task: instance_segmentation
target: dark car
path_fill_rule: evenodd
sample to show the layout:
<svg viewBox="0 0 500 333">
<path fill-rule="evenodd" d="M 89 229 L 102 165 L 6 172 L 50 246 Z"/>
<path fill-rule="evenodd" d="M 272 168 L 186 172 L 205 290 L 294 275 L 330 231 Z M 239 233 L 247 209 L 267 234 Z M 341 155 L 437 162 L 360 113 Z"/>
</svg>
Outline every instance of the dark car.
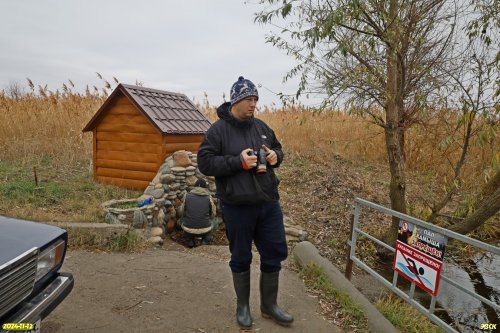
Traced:
<svg viewBox="0 0 500 333">
<path fill-rule="evenodd" d="M 65 256 L 68 236 L 66 231 L 55 226 L 4 217 L 0 216 L 0 332 L 18 331 L 25 327 L 27 331 L 34 330 L 39 332 L 41 320 L 47 316 L 69 294 L 73 287 L 74 282 L 72 274 L 59 272 Z"/>
</svg>

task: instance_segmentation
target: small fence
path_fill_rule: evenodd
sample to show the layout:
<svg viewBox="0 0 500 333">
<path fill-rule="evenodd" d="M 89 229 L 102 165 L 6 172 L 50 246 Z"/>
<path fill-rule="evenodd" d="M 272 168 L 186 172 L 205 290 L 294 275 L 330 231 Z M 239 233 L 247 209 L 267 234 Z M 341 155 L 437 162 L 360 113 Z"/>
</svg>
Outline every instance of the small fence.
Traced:
<svg viewBox="0 0 500 333">
<path fill-rule="evenodd" d="M 353 263 L 367 272 L 386 287 L 403 299 L 436 324 L 442 328 L 447 332 L 457 332 L 456 330 L 434 314 L 436 302 L 437 294 L 432 296 L 429 308 L 427 308 L 414 299 L 416 282 L 411 282 L 409 293 L 406 293 L 397 286 L 399 274 L 395 269 L 392 282 L 390 282 L 356 256 L 356 246 L 358 235 L 361 235 L 389 250 L 395 253 L 395 249 L 369 234 L 359 228 L 360 216 L 362 207 L 367 207 L 411 223 L 421 227 L 460 241 L 496 255 L 500 255 L 500 248 L 485 243 L 423 221 L 359 198 L 355 198 L 355 203 L 352 221 L 351 222 L 351 239 L 348 243 L 349 247 L 345 277 L 350 280 L 352 272 Z M 441 279 L 494 309 L 500 312 L 500 306 L 490 300 L 485 298 L 474 291 L 466 288 L 446 276 L 441 275 Z"/>
</svg>

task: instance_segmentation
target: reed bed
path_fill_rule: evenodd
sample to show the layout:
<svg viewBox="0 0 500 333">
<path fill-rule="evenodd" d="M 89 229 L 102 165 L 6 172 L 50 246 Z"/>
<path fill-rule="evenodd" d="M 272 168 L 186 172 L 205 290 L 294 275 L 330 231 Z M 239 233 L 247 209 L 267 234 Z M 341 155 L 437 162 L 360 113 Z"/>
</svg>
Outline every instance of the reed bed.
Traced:
<svg viewBox="0 0 500 333">
<path fill-rule="evenodd" d="M 98 93 L 81 95 L 68 90 L 62 93 L 58 91 L 54 92 L 41 90 L 44 95 L 31 92 L 13 96 L 8 94 L 4 91 L 0 93 L 0 160 L 14 160 L 23 164 L 32 163 L 39 160 L 54 160 L 59 164 L 71 165 L 91 160 L 92 144 L 91 134 L 81 132 L 83 128 L 106 98 L 102 93 Z"/>
<path fill-rule="evenodd" d="M 387 156 L 384 132 L 382 128 L 358 116 L 352 116 L 342 112 L 325 111 L 321 112 L 308 112 L 295 108 L 272 112 L 264 112 L 259 116 L 274 128 L 286 149 L 300 156 L 328 161 L 333 154 L 337 154 L 355 163 L 368 163 L 387 164 Z M 440 116 L 424 124 L 416 124 L 407 131 L 405 145 L 405 156 L 408 170 L 433 175 L 437 183 L 443 183 L 444 179 L 451 179 L 453 175 L 453 168 L 460 157 L 463 132 L 459 130 L 454 132 L 449 127 L 454 129 L 459 117 L 453 112 L 441 112 Z M 500 158 L 499 137 L 490 126 L 490 136 L 477 136 L 472 139 L 462 173 L 465 183 L 480 183 L 493 173 L 494 169 L 500 165 Z M 482 124 L 487 120 L 480 118 L 477 123 Z"/>
<path fill-rule="evenodd" d="M 54 92 L 38 86 L 38 92 L 29 80 L 29 91 L 24 93 L 20 88 L 0 92 L 0 160 L 13 160 L 26 164 L 35 163 L 41 160 L 51 160 L 58 164 L 68 166 L 90 163 L 92 151 L 91 133 L 82 133 L 82 129 L 106 99 L 108 90 L 88 90 L 83 94 L 75 92 L 66 83 L 61 90 Z M 383 129 L 360 117 L 337 111 L 311 111 L 301 107 L 275 108 L 261 107 L 258 116 L 268 123 L 275 131 L 286 151 L 293 158 L 307 158 L 315 162 L 326 163 L 336 154 L 354 163 L 373 164 L 386 164 L 386 153 Z M 459 158 L 461 134 L 459 130 L 450 136 L 450 129 L 457 121 L 457 115 L 453 113 L 440 113 L 425 125 L 415 125 L 406 133 L 406 153 L 407 169 L 431 175 L 436 183 L 442 183 L 443 179 L 450 179 L 453 172 L 453 162 Z M 473 138 L 467 160 L 463 170 L 465 182 L 475 185 L 482 183 L 497 165 L 500 158 L 499 137 L 492 134 L 486 141 Z M 215 108 L 206 101 L 203 105 L 197 105 L 212 122 L 217 119 Z M 485 122 L 482 118 L 477 123 Z"/>
</svg>

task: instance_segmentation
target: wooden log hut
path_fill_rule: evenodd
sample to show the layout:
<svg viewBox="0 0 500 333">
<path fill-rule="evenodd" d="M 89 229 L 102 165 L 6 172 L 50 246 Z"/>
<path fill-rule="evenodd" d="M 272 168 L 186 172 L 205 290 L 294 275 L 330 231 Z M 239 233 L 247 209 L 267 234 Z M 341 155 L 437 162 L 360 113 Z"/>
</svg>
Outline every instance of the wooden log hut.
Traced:
<svg viewBox="0 0 500 333">
<path fill-rule="evenodd" d="M 96 113 L 82 131 L 93 131 L 93 176 L 96 181 L 132 189 L 144 190 L 154 177 L 167 156 L 178 150 L 185 150 L 196 152 L 203 138 L 211 123 L 184 94 L 175 93 L 131 85 L 119 84 Z"/>
</svg>

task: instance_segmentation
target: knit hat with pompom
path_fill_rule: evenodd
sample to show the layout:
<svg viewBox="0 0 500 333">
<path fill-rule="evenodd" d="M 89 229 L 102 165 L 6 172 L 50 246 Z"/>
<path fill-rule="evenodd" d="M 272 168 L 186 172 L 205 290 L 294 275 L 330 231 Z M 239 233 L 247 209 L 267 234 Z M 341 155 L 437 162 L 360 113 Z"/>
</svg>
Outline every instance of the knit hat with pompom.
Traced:
<svg viewBox="0 0 500 333">
<path fill-rule="evenodd" d="M 258 92 L 256 87 L 250 80 L 246 79 L 241 75 L 236 82 L 232 85 L 230 94 L 230 98 L 231 106 L 242 100 L 250 96 L 254 96 L 258 99 Z"/>
</svg>

